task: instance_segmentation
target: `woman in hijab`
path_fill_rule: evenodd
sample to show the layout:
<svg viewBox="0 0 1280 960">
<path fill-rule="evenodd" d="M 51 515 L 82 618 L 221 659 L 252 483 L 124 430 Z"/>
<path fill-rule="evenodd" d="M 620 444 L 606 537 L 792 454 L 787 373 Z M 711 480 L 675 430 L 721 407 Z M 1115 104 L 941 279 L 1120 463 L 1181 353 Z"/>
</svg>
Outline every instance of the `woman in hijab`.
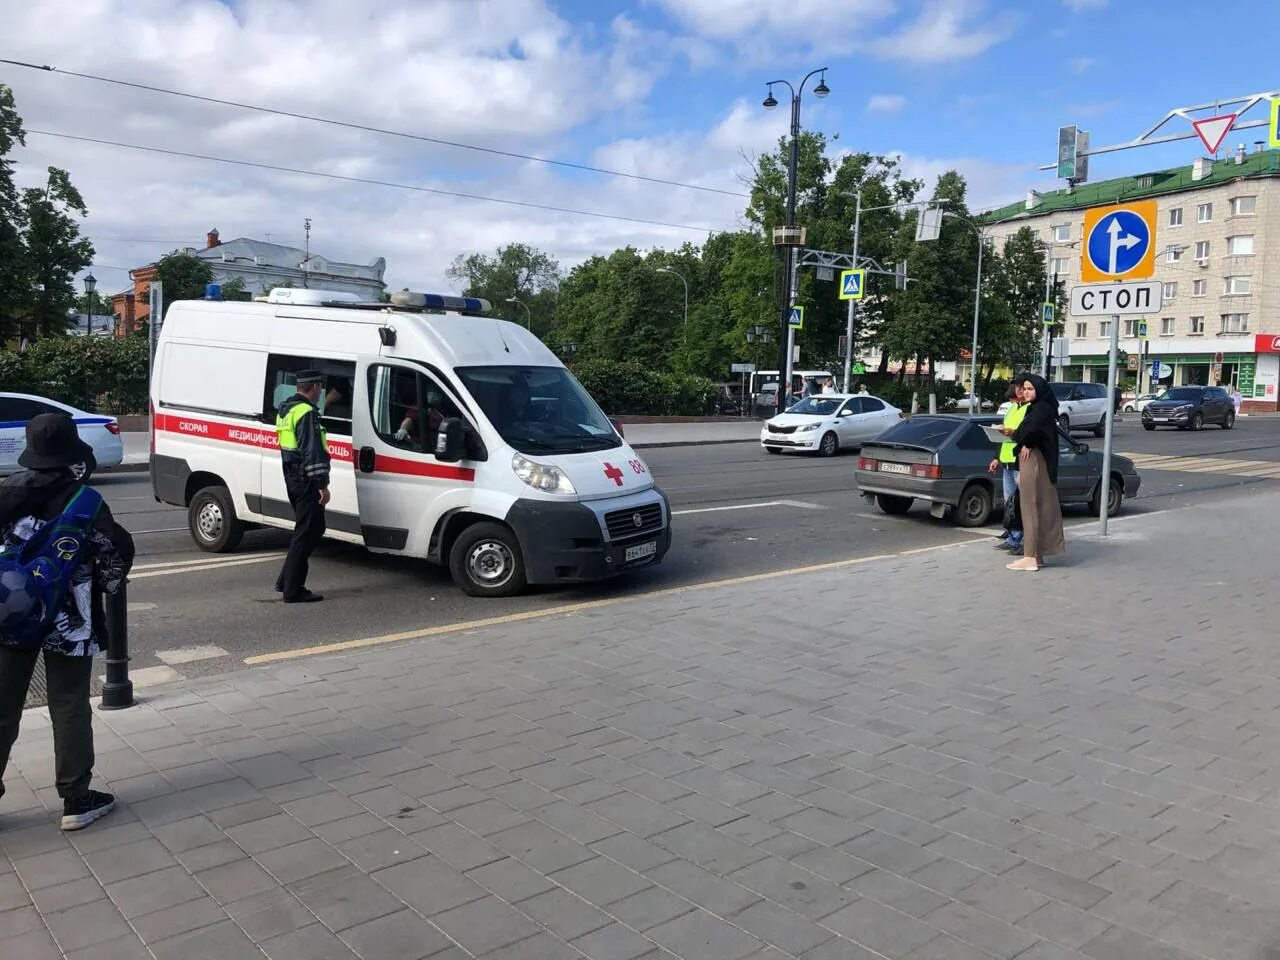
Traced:
<svg viewBox="0 0 1280 960">
<path fill-rule="evenodd" d="M 1023 557 L 1007 565 L 1010 570 L 1034 572 L 1039 570 L 1044 557 L 1066 553 L 1060 505 L 1056 490 L 1059 453 L 1058 426 L 1058 402 L 1048 383 L 1036 374 L 1021 374 L 1015 380 L 1022 388 L 1026 414 L 1012 436 L 1019 465 L 1018 484 L 1024 535 Z"/>
</svg>

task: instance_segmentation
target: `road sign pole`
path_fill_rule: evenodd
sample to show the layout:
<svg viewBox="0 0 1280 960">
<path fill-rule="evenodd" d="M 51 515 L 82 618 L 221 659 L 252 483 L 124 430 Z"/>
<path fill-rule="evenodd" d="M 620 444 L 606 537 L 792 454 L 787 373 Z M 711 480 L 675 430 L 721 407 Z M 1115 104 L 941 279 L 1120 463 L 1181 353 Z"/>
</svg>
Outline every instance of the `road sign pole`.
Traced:
<svg viewBox="0 0 1280 960">
<path fill-rule="evenodd" d="M 1111 330 L 1108 363 L 1108 384 L 1104 447 L 1099 490 L 1100 510 L 1101 536 L 1108 537 L 1108 508 L 1115 412 L 1114 396 L 1117 385 L 1117 363 L 1120 315 L 1112 315 L 1111 320 Z"/>
<path fill-rule="evenodd" d="M 970 416 L 975 416 L 980 408 L 980 402 L 977 398 L 977 357 L 979 330 L 982 274 L 982 264 L 984 240 L 982 230 L 978 227 L 978 251 L 975 295 L 971 365 Z"/>
<path fill-rule="evenodd" d="M 844 360 L 843 392 L 849 393 L 854 339 L 855 300 L 851 299 L 847 301 L 846 340 L 846 354 Z M 860 225 L 861 211 L 861 191 L 855 194 L 856 199 L 855 216 L 853 236 L 852 259 L 854 268 L 858 267 Z"/>
</svg>

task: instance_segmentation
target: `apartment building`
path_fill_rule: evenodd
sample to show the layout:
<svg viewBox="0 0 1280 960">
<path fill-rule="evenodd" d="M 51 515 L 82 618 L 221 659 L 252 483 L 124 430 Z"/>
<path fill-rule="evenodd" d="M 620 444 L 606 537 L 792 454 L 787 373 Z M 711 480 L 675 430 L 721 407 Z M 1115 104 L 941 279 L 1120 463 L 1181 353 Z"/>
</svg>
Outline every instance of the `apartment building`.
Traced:
<svg viewBox="0 0 1280 960">
<path fill-rule="evenodd" d="M 1121 318 L 1120 346 L 1131 354 L 1139 353 L 1139 321 L 1146 320 L 1148 337 L 1141 387 L 1149 387 L 1151 360 L 1159 360 L 1168 372 L 1154 387 L 1219 382 L 1244 394 L 1246 410 L 1269 411 L 1280 409 L 1280 151 L 1258 149 L 1249 155 L 1243 149 L 1217 161 L 1204 158 L 1186 166 L 1039 194 L 1032 192 L 1025 201 L 989 212 L 984 218 L 997 245 L 1024 225 L 1032 228 L 1049 249 L 1049 268 L 1068 289 L 1079 283 L 1084 210 L 1131 200 L 1156 199 L 1158 207 L 1155 279 L 1163 283 L 1163 306 L 1156 315 Z M 1105 380 L 1111 321 L 1105 318 L 1078 319 L 1064 316 L 1062 331 L 1070 345 L 1071 365 L 1062 372 L 1061 379 Z"/>
</svg>

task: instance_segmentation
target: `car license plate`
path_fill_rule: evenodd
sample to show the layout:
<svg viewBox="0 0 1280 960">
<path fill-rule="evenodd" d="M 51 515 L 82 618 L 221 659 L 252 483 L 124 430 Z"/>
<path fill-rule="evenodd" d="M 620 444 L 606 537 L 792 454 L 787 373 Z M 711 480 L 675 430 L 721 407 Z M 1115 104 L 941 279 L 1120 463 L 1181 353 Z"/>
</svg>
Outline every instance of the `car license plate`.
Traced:
<svg viewBox="0 0 1280 960">
<path fill-rule="evenodd" d="M 1169 418 L 1165 416 L 1153 416 L 1152 418 L 1153 422 L 1161 423 L 1168 422 Z"/>
<path fill-rule="evenodd" d="M 911 474 L 911 469 L 909 465 L 892 463 L 886 463 L 882 462 L 879 466 L 879 471 L 884 472 L 902 474 Z"/>
<path fill-rule="evenodd" d="M 626 548 L 624 558 L 624 562 L 629 563 L 639 559 L 650 557 L 656 555 L 657 547 L 657 541 L 651 541 Z"/>
</svg>

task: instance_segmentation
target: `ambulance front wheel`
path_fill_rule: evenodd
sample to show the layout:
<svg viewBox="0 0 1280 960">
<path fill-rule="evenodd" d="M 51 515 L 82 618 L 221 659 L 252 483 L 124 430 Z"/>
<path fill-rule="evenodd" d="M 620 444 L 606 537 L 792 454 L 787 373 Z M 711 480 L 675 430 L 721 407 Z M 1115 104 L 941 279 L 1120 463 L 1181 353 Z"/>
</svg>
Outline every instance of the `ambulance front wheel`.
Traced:
<svg viewBox="0 0 1280 960">
<path fill-rule="evenodd" d="M 222 486 L 211 486 L 200 489 L 192 498 L 188 507 L 188 520 L 190 533 L 199 548 L 208 552 L 217 553 L 229 552 L 239 546 L 245 531 L 244 524 L 237 517 L 231 496 L 227 488 Z"/>
<path fill-rule="evenodd" d="M 526 571 L 521 549 L 515 534 L 508 528 L 499 524 L 485 522 L 469 526 L 455 541 L 450 552 L 449 562 L 452 578 L 463 591 L 471 596 L 490 597 L 507 597 L 519 593 L 527 583 Z"/>
</svg>

